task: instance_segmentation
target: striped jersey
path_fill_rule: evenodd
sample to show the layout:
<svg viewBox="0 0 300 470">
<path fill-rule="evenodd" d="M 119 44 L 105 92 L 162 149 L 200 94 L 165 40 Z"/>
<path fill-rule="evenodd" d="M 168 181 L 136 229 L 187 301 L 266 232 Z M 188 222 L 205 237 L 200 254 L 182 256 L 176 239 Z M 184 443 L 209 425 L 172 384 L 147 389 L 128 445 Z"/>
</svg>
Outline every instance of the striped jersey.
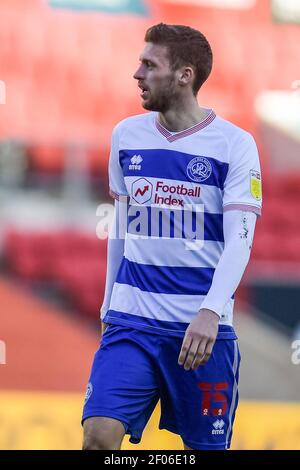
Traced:
<svg viewBox="0 0 300 470">
<path fill-rule="evenodd" d="M 207 117 L 195 126 L 180 132 L 170 132 L 158 122 L 158 113 L 151 112 L 127 118 L 114 127 L 109 165 L 109 182 L 111 195 L 120 201 L 126 229 L 124 254 L 112 292 L 109 308 L 103 322 L 121 325 L 162 334 L 183 335 L 187 327 L 197 313 L 211 285 L 215 269 L 224 249 L 223 220 L 223 211 L 235 209 L 250 210 L 259 215 L 261 211 L 261 180 L 259 159 L 255 141 L 249 133 L 216 115 L 213 110 L 208 110 Z M 220 325 L 232 329 L 234 295 L 228 300 L 220 319 Z"/>
</svg>

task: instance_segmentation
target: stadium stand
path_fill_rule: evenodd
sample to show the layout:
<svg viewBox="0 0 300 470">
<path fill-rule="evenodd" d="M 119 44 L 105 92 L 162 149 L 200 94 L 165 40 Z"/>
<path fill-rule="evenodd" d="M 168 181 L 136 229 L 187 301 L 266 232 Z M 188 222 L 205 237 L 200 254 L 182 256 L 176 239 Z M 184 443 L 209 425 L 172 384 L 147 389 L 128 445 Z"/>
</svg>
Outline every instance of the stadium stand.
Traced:
<svg viewBox="0 0 300 470">
<path fill-rule="evenodd" d="M 28 281 L 40 281 L 56 283 L 58 288 L 67 296 L 73 306 L 84 314 L 96 319 L 99 318 L 99 306 L 104 293 L 106 265 L 106 242 L 97 239 L 80 233 L 68 232 L 22 233 L 11 229 L 6 235 L 4 250 L 6 254 L 6 262 L 11 272 Z"/>
</svg>

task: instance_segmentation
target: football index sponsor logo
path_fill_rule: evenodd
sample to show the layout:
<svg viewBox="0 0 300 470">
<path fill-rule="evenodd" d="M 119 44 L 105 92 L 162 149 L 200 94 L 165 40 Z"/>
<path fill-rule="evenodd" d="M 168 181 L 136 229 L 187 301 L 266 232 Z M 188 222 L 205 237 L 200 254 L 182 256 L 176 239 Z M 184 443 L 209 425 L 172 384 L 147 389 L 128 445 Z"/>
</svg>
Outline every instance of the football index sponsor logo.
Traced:
<svg viewBox="0 0 300 470">
<path fill-rule="evenodd" d="M 154 188 L 152 183 L 145 178 L 139 178 L 132 183 L 132 198 L 140 204 L 144 204 L 150 200 L 154 191 L 153 203 L 157 205 L 177 206 L 184 208 L 184 201 L 183 196 L 199 198 L 201 190 L 200 186 L 191 187 L 190 183 L 187 187 L 184 183 L 171 185 L 163 181 L 157 181 Z"/>
<path fill-rule="evenodd" d="M 185 183 L 170 184 L 162 180 L 153 184 L 147 179 L 143 177 L 134 181 L 131 186 L 131 204 L 127 211 L 124 208 L 128 221 L 127 231 L 132 235 L 136 235 L 147 238 L 152 237 L 158 238 L 162 237 L 171 238 L 185 238 L 186 250 L 198 250 L 202 248 L 204 244 L 204 206 L 198 200 L 201 190 L 200 186 L 192 183 L 184 184 Z M 192 198 L 197 198 L 196 203 L 185 202 L 183 197 Z M 124 201 L 126 206 L 128 201 Z M 133 201 L 138 204 L 134 205 Z M 120 204 L 121 208 L 124 204 Z"/>
<path fill-rule="evenodd" d="M 187 167 L 187 174 L 189 178 L 193 181 L 198 182 L 202 182 L 206 180 L 211 176 L 212 172 L 212 168 L 211 164 L 207 158 L 199 156 L 192 159 L 189 163 Z"/>
<path fill-rule="evenodd" d="M 158 181 L 156 184 L 154 202 L 156 204 L 162 205 L 177 206 L 184 207 L 184 200 L 181 198 L 174 197 L 174 195 L 183 196 L 194 197 L 198 198 L 200 195 L 201 188 L 198 186 L 194 188 L 188 187 L 183 183 L 175 185 L 171 185 L 167 184 L 163 181 Z M 164 194 L 169 194 L 166 198 Z"/>
<path fill-rule="evenodd" d="M 212 435 L 220 435 L 224 434 L 224 430 L 225 422 L 221 419 L 222 420 L 217 419 L 213 424 L 214 429 L 211 432 Z"/>
<path fill-rule="evenodd" d="M 141 162 L 143 161 L 143 157 L 142 159 L 141 155 L 135 155 L 130 159 L 131 163 L 130 165 L 129 163 L 129 170 L 141 170 Z"/>
<path fill-rule="evenodd" d="M 153 184 L 145 178 L 139 178 L 139 179 L 133 182 L 132 185 L 132 196 L 134 200 L 140 204 L 144 204 L 152 198 Z"/>
</svg>

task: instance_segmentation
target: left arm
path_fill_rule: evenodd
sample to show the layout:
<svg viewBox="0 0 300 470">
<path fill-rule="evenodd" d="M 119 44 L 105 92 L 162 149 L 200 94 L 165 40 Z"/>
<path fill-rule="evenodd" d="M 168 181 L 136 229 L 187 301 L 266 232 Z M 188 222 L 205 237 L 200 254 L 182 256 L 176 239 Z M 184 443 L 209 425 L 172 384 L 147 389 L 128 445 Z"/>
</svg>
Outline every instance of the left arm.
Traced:
<svg viewBox="0 0 300 470">
<path fill-rule="evenodd" d="M 239 284 L 249 260 L 253 241 L 256 220 L 257 216 L 254 212 L 238 210 L 229 210 L 224 212 L 223 219 L 224 245 L 224 250 L 221 256 L 215 271 L 210 289 L 197 315 L 190 324 L 186 331 L 178 361 L 179 365 L 184 365 L 185 370 L 193 370 L 197 369 L 199 365 L 206 363 L 211 355 L 218 331 L 218 326 L 220 318 L 225 306 L 237 288 Z"/>
</svg>

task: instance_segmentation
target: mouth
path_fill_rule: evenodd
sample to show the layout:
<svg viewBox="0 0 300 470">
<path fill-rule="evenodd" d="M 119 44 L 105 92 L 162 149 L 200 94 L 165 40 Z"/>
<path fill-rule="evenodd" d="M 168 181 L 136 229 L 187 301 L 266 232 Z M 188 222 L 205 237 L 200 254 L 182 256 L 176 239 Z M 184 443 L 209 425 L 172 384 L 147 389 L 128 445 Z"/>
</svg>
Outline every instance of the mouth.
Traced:
<svg viewBox="0 0 300 470">
<path fill-rule="evenodd" d="M 146 99 L 149 93 L 149 90 L 142 85 L 138 85 L 138 86 L 141 90 L 140 96 L 144 99 Z"/>
</svg>

